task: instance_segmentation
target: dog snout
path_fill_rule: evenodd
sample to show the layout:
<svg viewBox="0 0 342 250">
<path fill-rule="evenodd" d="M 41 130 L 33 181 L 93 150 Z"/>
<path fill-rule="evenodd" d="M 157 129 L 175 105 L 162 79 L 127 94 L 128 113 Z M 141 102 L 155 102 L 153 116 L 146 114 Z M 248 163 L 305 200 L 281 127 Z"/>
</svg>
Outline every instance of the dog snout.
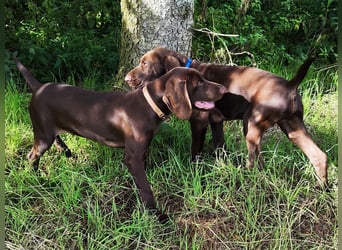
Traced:
<svg viewBox="0 0 342 250">
<path fill-rule="evenodd" d="M 141 83 L 141 81 L 140 80 L 133 77 L 132 77 L 130 73 L 128 73 L 125 77 L 124 79 L 129 86 L 133 88 L 137 88 Z"/>
<path fill-rule="evenodd" d="M 125 76 L 124 80 L 127 82 L 129 82 L 133 81 L 133 79 L 130 75 L 129 73 Z"/>
</svg>

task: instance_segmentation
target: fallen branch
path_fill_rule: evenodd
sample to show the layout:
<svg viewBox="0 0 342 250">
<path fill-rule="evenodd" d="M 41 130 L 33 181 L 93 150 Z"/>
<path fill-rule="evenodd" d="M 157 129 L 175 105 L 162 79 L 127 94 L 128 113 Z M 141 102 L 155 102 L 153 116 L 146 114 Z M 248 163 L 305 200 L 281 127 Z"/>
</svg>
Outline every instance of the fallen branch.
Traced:
<svg viewBox="0 0 342 250">
<path fill-rule="evenodd" d="M 215 36 L 231 37 L 237 37 L 240 35 L 232 34 L 225 34 L 214 32 L 208 29 L 209 28 L 204 28 L 198 29 L 193 28 L 189 29 L 191 30 L 204 33 Z"/>
</svg>

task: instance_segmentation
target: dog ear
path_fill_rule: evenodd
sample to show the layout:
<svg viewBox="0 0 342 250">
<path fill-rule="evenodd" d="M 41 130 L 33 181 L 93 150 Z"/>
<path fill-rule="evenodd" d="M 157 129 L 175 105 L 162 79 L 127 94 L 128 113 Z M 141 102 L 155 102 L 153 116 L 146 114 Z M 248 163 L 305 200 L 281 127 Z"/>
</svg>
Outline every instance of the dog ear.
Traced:
<svg viewBox="0 0 342 250">
<path fill-rule="evenodd" d="M 165 93 L 163 97 L 163 100 L 173 114 L 174 114 L 179 118 L 184 120 L 188 120 L 190 117 L 192 113 L 192 107 L 189 96 L 188 94 L 186 81 L 177 82 L 175 81 L 170 81 L 166 84 L 165 89 Z"/>
<path fill-rule="evenodd" d="M 180 61 L 176 57 L 172 55 L 169 55 L 164 58 L 164 62 L 163 63 L 165 68 L 167 72 L 176 67 L 180 67 L 181 66 Z"/>
</svg>

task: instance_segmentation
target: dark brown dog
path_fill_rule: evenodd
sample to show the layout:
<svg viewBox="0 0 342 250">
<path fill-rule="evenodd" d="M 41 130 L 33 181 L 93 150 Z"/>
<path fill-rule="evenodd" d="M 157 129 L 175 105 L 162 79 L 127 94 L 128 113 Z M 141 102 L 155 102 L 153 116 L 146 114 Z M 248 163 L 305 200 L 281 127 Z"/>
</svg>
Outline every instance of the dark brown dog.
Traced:
<svg viewBox="0 0 342 250">
<path fill-rule="evenodd" d="M 314 166 L 317 174 L 322 184 L 327 184 L 327 157 L 312 140 L 303 122 L 303 106 L 297 88 L 305 76 L 314 58 L 309 58 L 300 68 L 292 80 L 288 81 L 267 71 L 251 67 L 228 66 L 213 64 L 204 64 L 194 60 L 190 66 L 200 71 L 206 79 L 219 83 L 225 86 L 230 93 L 225 94 L 222 99 L 215 103 L 218 110 L 218 115 L 213 112 L 211 114 L 195 111 L 190 119 L 193 139 L 192 148 L 192 156 L 194 157 L 202 151 L 205 133 L 210 119 L 213 136 L 214 145 L 221 148 L 224 144 L 223 123 L 222 119 L 229 120 L 242 119 L 249 154 L 247 167 L 252 168 L 256 158 L 261 168 L 264 164 L 260 154 L 262 137 L 266 129 L 277 123 L 292 142 L 302 149 Z M 131 87 L 143 86 L 145 80 L 151 80 L 164 74 L 173 68 L 186 65 L 187 57 L 164 48 L 156 48 L 146 53 L 140 60 L 140 64 L 128 73 L 125 79 Z"/>
<path fill-rule="evenodd" d="M 167 217 L 156 210 L 153 194 L 147 180 L 144 168 L 147 149 L 163 118 L 171 113 L 182 119 L 190 119 L 192 108 L 209 109 L 214 107 L 214 101 L 220 99 L 225 92 L 225 88 L 221 85 L 204 80 L 198 71 L 193 69 L 176 68 L 159 78 L 147 84 L 145 90 L 140 89 L 130 92 L 97 92 L 83 89 L 65 84 L 48 83 L 43 85 L 37 81 L 18 59 L 15 59 L 18 68 L 33 91 L 32 99 L 29 106 L 29 110 L 34 132 L 34 145 L 27 158 L 33 162 L 34 167 L 38 170 L 39 158 L 49 149 L 53 142 L 66 151 L 68 157 L 72 154 L 58 134 L 64 131 L 91 139 L 112 147 L 125 147 L 125 157 L 124 162 L 133 176 L 140 193 L 141 198 L 146 207 L 156 212 L 162 222 Z M 162 114 L 160 118 L 155 111 L 156 107 Z M 149 97 L 144 94 L 147 89 Z"/>
</svg>

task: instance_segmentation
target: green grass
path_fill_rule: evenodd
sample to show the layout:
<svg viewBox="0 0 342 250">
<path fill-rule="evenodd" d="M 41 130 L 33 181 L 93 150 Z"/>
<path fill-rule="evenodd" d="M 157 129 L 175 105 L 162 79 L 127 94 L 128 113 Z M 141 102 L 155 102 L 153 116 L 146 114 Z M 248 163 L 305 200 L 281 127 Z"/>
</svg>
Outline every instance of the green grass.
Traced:
<svg viewBox="0 0 342 250">
<path fill-rule="evenodd" d="M 329 79 L 337 80 L 335 76 L 310 75 L 303 86 L 314 86 L 301 88 L 306 114 L 304 119 L 316 143 L 328 154 L 331 192 L 327 193 L 315 188 L 316 182 L 313 168 L 309 161 L 299 149 L 290 143 L 277 127 L 268 131 L 263 141 L 263 154 L 266 164 L 265 169 L 244 170 L 247 151 L 240 121 L 225 123 L 227 150 L 213 153 L 208 132 L 205 147 L 206 154 L 201 162 L 190 162 L 190 149 L 191 137 L 188 123 L 173 118 L 170 123 L 162 125 L 149 150 L 147 172 L 158 206 L 170 215 L 171 221 L 165 225 L 159 223 L 143 209 L 131 176 L 123 163 L 123 150 L 110 148 L 82 138 L 70 135 L 62 136 L 75 155 L 69 159 L 52 147 L 44 156 L 41 161 L 48 171 L 48 175 L 34 172 L 25 158 L 32 145 L 33 135 L 27 109 L 30 94 L 17 92 L 15 79 L 8 83 L 5 94 L 6 116 L 5 152 L 6 156 L 6 209 L 6 245 L 8 249 L 337 249 L 337 101 L 336 82 L 328 82 L 328 90 L 320 85 Z"/>
</svg>

